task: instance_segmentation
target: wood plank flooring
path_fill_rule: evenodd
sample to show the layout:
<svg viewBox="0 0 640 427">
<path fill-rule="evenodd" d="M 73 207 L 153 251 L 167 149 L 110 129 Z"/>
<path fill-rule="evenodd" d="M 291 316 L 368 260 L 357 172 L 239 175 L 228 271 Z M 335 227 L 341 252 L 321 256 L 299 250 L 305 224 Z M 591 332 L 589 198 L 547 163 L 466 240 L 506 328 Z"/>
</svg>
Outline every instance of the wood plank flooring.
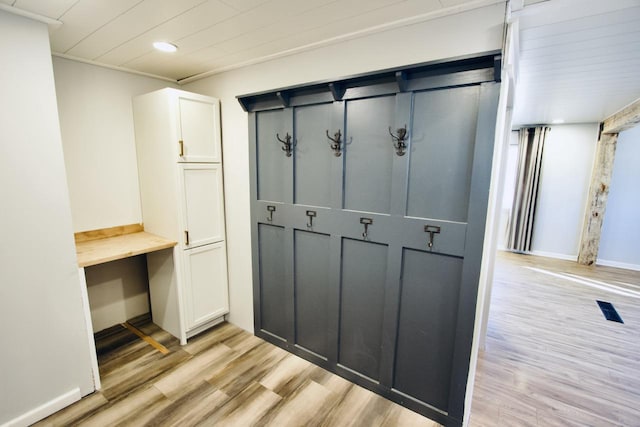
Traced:
<svg viewBox="0 0 640 427">
<path fill-rule="evenodd" d="M 123 328 L 115 328 L 97 339 L 99 366 L 103 389 L 60 411 L 37 424 L 41 426 L 65 426 L 70 425 L 93 426 L 214 426 L 396 426 L 437 427 L 438 424 L 285 351 L 230 324 L 224 323 L 190 340 L 186 346 L 180 347 L 178 340 L 145 319 L 131 322 L 140 330 L 169 349 L 171 353 L 164 355 Z"/>
<path fill-rule="evenodd" d="M 573 262 L 500 252 L 496 268 L 485 352 L 481 352 L 476 377 L 470 425 L 474 427 L 515 426 L 640 426 L 640 299 L 605 290 L 608 284 L 635 292 L 640 291 L 640 272 L 604 267 L 586 267 Z M 603 300 L 613 303 L 625 324 L 606 321 L 595 300 Z M 531 267 L 557 274 L 549 275 L 526 267 Z"/>
<path fill-rule="evenodd" d="M 519 426 L 640 426 L 640 298 L 607 291 L 605 285 L 610 284 L 640 293 L 640 273 L 604 267 L 584 267 L 575 263 L 528 256 L 500 253 L 496 267 L 486 349 L 481 351 L 476 377 L 470 423 L 471 427 Z M 163 355 L 141 340 L 117 333 L 98 340 L 99 361 L 103 390 L 94 394 L 40 422 L 42 426 L 82 425 L 86 426 L 138 425 L 305 426 L 439 426 L 433 422 L 280 349 L 230 324 L 224 324 L 189 340 L 188 346 L 180 347 L 178 341 L 151 323 L 140 321 L 134 325 L 170 350 L 169 354 Z M 621 324 L 605 320 L 596 303 L 596 299 L 613 302 L 625 323 Z M 579 281 L 592 281 L 600 287 L 587 286 Z M 546 274 L 526 267 L 534 267 L 557 275 Z M 569 274 L 579 276 L 578 281 L 567 279 Z"/>
</svg>

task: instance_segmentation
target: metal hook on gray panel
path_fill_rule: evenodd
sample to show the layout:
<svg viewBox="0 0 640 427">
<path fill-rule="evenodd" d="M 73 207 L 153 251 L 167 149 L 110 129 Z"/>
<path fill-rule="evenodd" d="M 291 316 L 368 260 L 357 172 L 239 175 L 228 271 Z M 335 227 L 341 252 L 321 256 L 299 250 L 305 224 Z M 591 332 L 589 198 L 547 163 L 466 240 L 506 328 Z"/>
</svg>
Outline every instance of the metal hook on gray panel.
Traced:
<svg viewBox="0 0 640 427">
<path fill-rule="evenodd" d="M 291 140 L 292 136 L 287 132 L 285 136 L 285 140 L 284 141 L 281 137 L 280 139 L 278 132 L 276 135 L 277 139 L 284 145 L 280 148 L 285 152 L 287 157 L 291 157 L 292 153 L 293 145 Z"/>
<path fill-rule="evenodd" d="M 311 210 L 307 210 L 306 213 L 307 218 L 308 216 L 307 228 L 312 228 L 313 224 L 313 218 L 316 217 L 316 211 Z"/>
<path fill-rule="evenodd" d="M 269 214 L 267 218 L 267 221 L 271 222 L 273 219 L 273 213 L 276 209 L 276 207 L 272 205 L 268 205 L 267 208 L 267 212 L 268 210 Z"/>
<path fill-rule="evenodd" d="M 368 236 L 368 226 L 372 224 L 373 222 L 374 221 L 370 218 L 361 217 L 360 219 L 360 223 L 364 225 L 364 230 L 362 234 L 363 239 L 366 240 Z"/>
<path fill-rule="evenodd" d="M 330 146 L 330 148 L 334 151 L 334 155 L 337 157 L 341 156 L 341 143 L 342 145 L 341 137 L 342 137 L 340 129 L 334 134 L 334 138 L 330 136 L 327 128 L 326 133 L 327 138 L 331 141 Z"/>
<path fill-rule="evenodd" d="M 394 135 L 391 130 L 391 127 L 389 127 L 389 133 L 393 140 L 393 145 L 396 150 L 396 154 L 399 156 L 403 156 L 406 152 L 407 144 L 405 140 L 407 137 L 407 128 L 406 123 L 403 128 L 397 128 L 397 135 Z"/>
<path fill-rule="evenodd" d="M 434 234 L 439 234 L 441 230 L 441 227 L 437 226 L 429 225 L 425 225 L 424 227 L 424 231 L 428 233 L 429 233 L 429 241 L 427 245 L 430 250 L 433 246 L 434 236 Z"/>
</svg>

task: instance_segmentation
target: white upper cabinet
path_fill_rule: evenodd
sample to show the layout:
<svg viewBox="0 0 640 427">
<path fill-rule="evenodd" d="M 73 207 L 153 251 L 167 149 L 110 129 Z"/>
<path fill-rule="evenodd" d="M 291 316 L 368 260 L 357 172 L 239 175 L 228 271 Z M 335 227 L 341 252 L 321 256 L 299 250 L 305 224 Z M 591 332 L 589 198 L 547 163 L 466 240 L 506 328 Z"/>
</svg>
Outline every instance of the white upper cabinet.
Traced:
<svg viewBox="0 0 640 427">
<path fill-rule="evenodd" d="M 220 137 L 220 115 L 218 102 L 212 102 L 207 98 L 193 97 L 190 93 L 189 97 L 178 95 L 177 101 L 178 111 L 178 122 L 180 162 L 190 162 L 217 163 L 221 162 Z"/>
</svg>

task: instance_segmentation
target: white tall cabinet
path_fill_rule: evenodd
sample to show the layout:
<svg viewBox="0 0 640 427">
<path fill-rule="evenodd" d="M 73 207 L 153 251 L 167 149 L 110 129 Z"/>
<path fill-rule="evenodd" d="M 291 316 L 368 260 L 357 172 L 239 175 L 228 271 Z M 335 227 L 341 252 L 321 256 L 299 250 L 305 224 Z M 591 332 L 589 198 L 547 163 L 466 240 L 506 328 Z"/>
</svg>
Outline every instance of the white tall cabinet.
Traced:
<svg viewBox="0 0 640 427">
<path fill-rule="evenodd" d="M 178 338 L 184 345 L 188 338 L 222 321 L 229 310 L 225 232 L 219 101 L 214 98 L 169 88 L 133 98 L 133 107 L 143 221 L 145 231 L 179 242 L 174 248 L 147 255 L 151 305 L 154 322 Z"/>
</svg>

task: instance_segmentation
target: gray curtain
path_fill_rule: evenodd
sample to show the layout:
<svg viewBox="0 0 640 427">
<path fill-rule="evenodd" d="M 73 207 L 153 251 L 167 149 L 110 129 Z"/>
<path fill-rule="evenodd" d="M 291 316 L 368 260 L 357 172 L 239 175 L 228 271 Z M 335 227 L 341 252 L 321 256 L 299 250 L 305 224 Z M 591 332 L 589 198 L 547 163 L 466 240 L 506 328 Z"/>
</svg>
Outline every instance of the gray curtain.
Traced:
<svg viewBox="0 0 640 427">
<path fill-rule="evenodd" d="M 530 252 L 532 234 L 540 173 L 545 138 L 550 129 L 549 127 L 531 127 L 519 129 L 519 145 L 518 164 L 515 193 L 509 223 L 507 239 L 507 249 L 519 252 Z"/>
</svg>

